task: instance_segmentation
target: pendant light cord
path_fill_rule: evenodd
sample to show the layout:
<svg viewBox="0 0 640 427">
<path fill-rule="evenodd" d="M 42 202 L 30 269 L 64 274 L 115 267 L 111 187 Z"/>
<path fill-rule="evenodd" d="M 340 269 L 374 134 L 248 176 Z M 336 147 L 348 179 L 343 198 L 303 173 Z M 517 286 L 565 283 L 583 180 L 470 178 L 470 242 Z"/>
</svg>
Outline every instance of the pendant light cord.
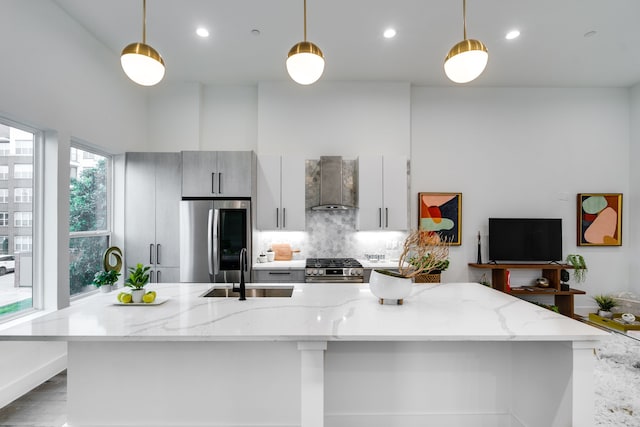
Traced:
<svg viewBox="0 0 640 427">
<path fill-rule="evenodd" d="M 304 0 L 304 40 L 306 43 L 307 39 L 307 23 L 306 19 L 307 15 L 307 5 L 306 0 Z"/>
<path fill-rule="evenodd" d="M 466 19 L 466 0 L 463 0 L 463 39 L 466 40 L 467 40 L 467 36 Z"/>
<path fill-rule="evenodd" d="M 143 32 L 142 43 L 145 44 L 146 44 L 146 0 L 143 0 Z"/>
</svg>

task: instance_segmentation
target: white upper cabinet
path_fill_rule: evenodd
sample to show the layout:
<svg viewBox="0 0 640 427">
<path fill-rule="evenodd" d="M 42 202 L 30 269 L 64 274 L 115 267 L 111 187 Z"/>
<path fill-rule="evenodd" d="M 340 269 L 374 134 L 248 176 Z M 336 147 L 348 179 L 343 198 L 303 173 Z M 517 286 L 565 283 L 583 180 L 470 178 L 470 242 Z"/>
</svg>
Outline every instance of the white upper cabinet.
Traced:
<svg viewBox="0 0 640 427">
<path fill-rule="evenodd" d="M 305 230 L 305 161 L 303 157 L 299 156 L 259 155 L 257 169 L 257 229 L 264 230 L 300 231 Z"/>
<path fill-rule="evenodd" d="M 253 172 L 253 151 L 182 151 L 182 197 L 252 197 Z"/>
<path fill-rule="evenodd" d="M 358 157 L 358 195 L 359 199 L 358 230 L 408 230 L 408 189 L 407 158 L 402 156 L 389 156 L 367 155 Z"/>
</svg>

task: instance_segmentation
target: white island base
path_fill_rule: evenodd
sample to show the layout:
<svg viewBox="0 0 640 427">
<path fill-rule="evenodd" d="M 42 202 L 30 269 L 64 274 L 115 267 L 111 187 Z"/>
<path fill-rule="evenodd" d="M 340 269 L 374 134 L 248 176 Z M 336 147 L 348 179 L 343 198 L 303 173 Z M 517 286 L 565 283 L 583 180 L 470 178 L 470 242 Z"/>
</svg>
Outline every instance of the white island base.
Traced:
<svg viewBox="0 0 640 427">
<path fill-rule="evenodd" d="M 593 426 L 593 346 L 574 345 L 570 342 L 461 342 L 443 341 L 409 342 L 77 342 L 69 342 L 68 371 L 68 426 L 300 426 L 307 427 L 468 426 L 516 427 Z"/>
<path fill-rule="evenodd" d="M 593 349 L 608 333 L 504 293 L 473 283 L 417 284 L 402 305 L 380 305 L 365 284 L 295 284 L 291 298 L 205 298 L 201 296 L 212 284 L 165 284 L 153 286 L 165 303 L 154 306 L 115 306 L 115 293 L 92 296 L 70 307 L 1 331 L 0 340 L 68 341 L 68 425 L 72 427 L 121 426 L 191 426 L 414 427 L 423 426 L 454 427 L 594 427 Z"/>
</svg>

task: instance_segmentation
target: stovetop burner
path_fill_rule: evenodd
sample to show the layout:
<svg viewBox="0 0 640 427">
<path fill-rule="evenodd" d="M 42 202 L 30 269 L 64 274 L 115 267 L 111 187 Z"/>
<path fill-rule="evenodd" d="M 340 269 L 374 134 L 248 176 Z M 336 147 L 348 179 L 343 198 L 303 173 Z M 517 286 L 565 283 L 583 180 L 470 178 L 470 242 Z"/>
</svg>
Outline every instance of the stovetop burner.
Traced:
<svg viewBox="0 0 640 427">
<path fill-rule="evenodd" d="M 351 258 L 306 258 L 306 267 L 309 268 L 362 268 L 362 264 L 355 259 Z"/>
</svg>

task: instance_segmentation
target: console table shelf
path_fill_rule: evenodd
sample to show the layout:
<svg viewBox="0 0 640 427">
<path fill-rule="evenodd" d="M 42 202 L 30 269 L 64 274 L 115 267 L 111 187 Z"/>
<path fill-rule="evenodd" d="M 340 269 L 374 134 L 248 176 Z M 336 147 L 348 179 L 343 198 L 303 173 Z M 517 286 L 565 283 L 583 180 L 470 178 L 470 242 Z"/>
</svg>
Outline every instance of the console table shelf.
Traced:
<svg viewBox="0 0 640 427">
<path fill-rule="evenodd" d="M 572 269 L 572 265 L 562 264 L 530 264 L 522 263 L 500 264 L 485 264 L 469 263 L 470 267 L 482 269 L 490 269 L 492 272 L 492 287 L 497 290 L 517 296 L 524 295 L 553 295 L 555 304 L 558 308 L 560 313 L 570 317 L 574 317 L 574 295 L 584 294 L 587 292 L 580 290 L 571 288 L 568 290 L 562 290 L 560 275 L 562 269 Z M 545 288 L 531 286 L 507 288 L 507 271 L 516 269 L 537 269 L 542 270 L 542 276 L 549 281 L 549 287 Z"/>
</svg>

